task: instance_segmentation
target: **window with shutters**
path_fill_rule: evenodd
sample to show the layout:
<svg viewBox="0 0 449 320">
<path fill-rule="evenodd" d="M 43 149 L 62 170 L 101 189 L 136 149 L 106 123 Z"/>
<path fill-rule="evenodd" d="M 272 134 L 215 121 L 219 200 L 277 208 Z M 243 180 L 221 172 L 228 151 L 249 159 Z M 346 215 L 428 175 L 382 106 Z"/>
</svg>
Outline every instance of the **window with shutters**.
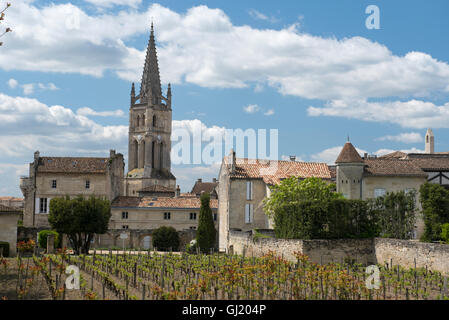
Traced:
<svg viewBox="0 0 449 320">
<path fill-rule="evenodd" d="M 253 200 L 253 182 L 251 181 L 247 181 L 247 200 Z"/>
<path fill-rule="evenodd" d="M 47 202 L 47 198 L 40 198 L 39 201 L 39 213 L 45 213 L 49 212 L 46 210 L 48 209 Z"/>
<path fill-rule="evenodd" d="M 245 207 L 245 223 L 247 223 L 248 224 L 253 222 L 253 204 L 246 204 Z"/>
</svg>

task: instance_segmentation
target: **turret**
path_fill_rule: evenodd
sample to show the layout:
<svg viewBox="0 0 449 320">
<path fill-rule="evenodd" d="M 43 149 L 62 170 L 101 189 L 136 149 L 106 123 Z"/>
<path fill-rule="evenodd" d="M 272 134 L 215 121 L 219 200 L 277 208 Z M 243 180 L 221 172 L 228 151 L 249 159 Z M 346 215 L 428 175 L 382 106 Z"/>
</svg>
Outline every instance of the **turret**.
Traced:
<svg viewBox="0 0 449 320">
<path fill-rule="evenodd" d="M 336 173 L 337 191 L 343 194 L 347 199 L 362 199 L 362 181 L 364 169 L 364 161 L 358 153 L 354 146 L 348 141 L 347 141 L 335 162 L 336 164 Z"/>
<path fill-rule="evenodd" d="M 169 82 L 167 90 L 167 107 L 170 108 L 171 108 L 171 100 L 172 96 L 171 89 L 171 85 Z"/>
</svg>

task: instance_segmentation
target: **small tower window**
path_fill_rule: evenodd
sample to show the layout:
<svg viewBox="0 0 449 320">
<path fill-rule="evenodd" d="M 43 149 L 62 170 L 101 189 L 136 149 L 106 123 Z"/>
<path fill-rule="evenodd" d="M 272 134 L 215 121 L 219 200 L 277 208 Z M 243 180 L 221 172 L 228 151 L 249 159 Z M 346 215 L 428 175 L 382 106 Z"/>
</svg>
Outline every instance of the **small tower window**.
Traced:
<svg viewBox="0 0 449 320">
<path fill-rule="evenodd" d="M 153 128 L 154 127 L 156 127 L 156 123 L 157 119 L 156 120 L 156 115 L 154 115 L 152 121 Z"/>
<path fill-rule="evenodd" d="M 140 117 L 138 114 L 136 122 L 136 127 L 139 127 L 140 125 Z"/>
</svg>

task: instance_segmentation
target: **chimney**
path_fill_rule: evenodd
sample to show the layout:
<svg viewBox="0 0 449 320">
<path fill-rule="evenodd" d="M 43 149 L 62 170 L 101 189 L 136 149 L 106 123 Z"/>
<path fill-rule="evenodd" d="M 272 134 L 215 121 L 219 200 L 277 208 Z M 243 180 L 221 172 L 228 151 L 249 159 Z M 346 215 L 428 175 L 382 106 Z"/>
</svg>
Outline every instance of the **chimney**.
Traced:
<svg viewBox="0 0 449 320">
<path fill-rule="evenodd" d="M 231 148 L 230 155 L 231 159 L 230 160 L 230 172 L 233 173 L 235 172 L 236 154 L 235 151 L 232 149 Z"/>
<path fill-rule="evenodd" d="M 199 177 L 197 180 L 198 183 L 201 183 L 202 181 L 201 177 L 200 179 Z"/>
<path fill-rule="evenodd" d="M 180 195 L 180 188 L 178 184 L 175 192 L 175 197 L 179 197 Z"/>
<path fill-rule="evenodd" d="M 364 159 L 368 159 L 368 153 L 364 153 Z"/>
<path fill-rule="evenodd" d="M 290 155 L 290 161 L 296 161 L 296 156 L 294 155 Z"/>
</svg>

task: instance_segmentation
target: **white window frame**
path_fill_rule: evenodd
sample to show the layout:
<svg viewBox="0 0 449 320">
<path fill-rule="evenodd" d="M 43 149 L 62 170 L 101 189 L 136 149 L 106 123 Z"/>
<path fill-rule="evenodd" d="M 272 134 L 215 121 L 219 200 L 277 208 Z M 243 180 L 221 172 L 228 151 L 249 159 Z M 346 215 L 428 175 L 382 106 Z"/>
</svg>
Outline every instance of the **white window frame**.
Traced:
<svg viewBox="0 0 449 320">
<path fill-rule="evenodd" d="M 56 189 L 57 187 L 57 180 L 53 179 L 52 179 L 51 183 L 51 187 L 52 189 Z"/>
<path fill-rule="evenodd" d="M 247 187 L 246 192 L 247 200 L 253 200 L 253 181 L 247 181 Z"/>
<path fill-rule="evenodd" d="M 37 207 L 36 208 L 36 213 L 41 214 L 47 214 L 49 211 L 49 198 L 36 198 L 37 202 L 36 200 Z M 43 206 L 45 206 L 46 207 L 42 209 Z"/>
<path fill-rule="evenodd" d="M 254 222 L 253 221 L 254 209 L 253 204 L 248 203 L 248 204 L 245 205 L 245 222 L 246 224 L 250 224 Z"/>
<path fill-rule="evenodd" d="M 382 188 L 375 188 L 374 191 L 374 198 L 377 198 L 385 195 L 386 193 L 386 189 Z"/>
</svg>

